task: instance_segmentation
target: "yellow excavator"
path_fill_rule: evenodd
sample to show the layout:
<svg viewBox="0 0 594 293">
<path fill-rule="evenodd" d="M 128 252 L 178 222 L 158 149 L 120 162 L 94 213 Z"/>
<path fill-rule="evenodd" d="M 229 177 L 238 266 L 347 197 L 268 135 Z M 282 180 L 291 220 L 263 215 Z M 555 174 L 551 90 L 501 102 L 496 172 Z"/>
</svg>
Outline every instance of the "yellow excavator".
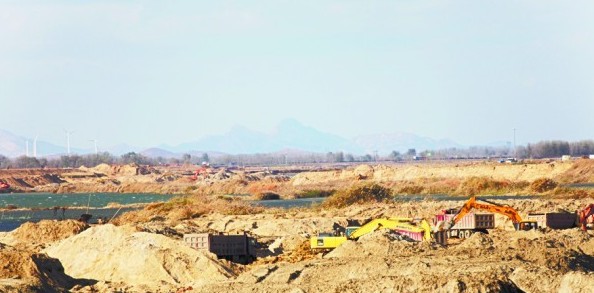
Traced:
<svg viewBox="0 0 594 293">
<path fill-rule="evenodd" d="M 310 245 L 311 249 L 320 250 L 328 250 L 336 248 L 348 240 L 355 240 L 362 236 L 382 228 L 393 230 L 416 241 L 430 241 L 432 238 L 431 227 L 429 223 L 424 219 L 417 221 L 410 218 L 381 218 L 379 219 L 375 219 L 361 226 L 349 226 L 345 228 L 344 234 L 335 232 L 331 233 L 321 233 L 316 236 L 310 238 Z"/>
<path fill-rule="evenodd" d="M 456 215 L 449 223 L 445 223 L 444 230 L 448 230 L 452 227 L 473 209 L 475 209 L 492 212 L 506 216 L 512 220 L 515 230 L 528 230 L 537 229 L 538 225 L 537 221 L 523 220 L 519 213 L 515 209 L 511 207 L 506 205 L 502 205 L 483 199 L 478 199 L 474 196 L 467 201 Z M 486 203 L 480 203 L 476 201 L 479 200 Z"/>
</svg>

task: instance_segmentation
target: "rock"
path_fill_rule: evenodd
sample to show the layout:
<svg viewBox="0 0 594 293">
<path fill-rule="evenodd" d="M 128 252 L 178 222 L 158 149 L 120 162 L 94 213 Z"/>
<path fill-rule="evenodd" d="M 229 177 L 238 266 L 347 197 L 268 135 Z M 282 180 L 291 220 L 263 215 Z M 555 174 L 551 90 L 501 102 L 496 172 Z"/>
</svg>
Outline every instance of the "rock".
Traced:
<svg viewBox="0 0 594 293">
<path fill-rule="evenodd" d="M 509 277 L 512 282 L 520 289 L 524 292 L 530 293 L 531 292 L 537 293 L 538 292 L 554 292 L 558 290 L 560 281 L 560 276 L 554 271 L 544 268 L 532 268 L 526 269 L 523 267 L 515 269 Z"/>
<path fill-rule="evenodd" d="M 563 276 L 559 289 L 559 292 L 569 293 L 576 292 L 574 293 L 583 292 L 594 292 L 594 274 L 590 273 L 576 272 L 569 272 Z"/>
</svg>

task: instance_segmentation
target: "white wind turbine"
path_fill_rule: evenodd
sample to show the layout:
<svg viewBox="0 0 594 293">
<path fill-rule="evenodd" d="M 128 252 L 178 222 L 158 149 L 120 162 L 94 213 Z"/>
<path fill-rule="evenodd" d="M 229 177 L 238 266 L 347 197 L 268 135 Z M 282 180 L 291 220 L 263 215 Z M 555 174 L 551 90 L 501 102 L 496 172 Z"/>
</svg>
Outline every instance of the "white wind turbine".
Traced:
<svg viewBox="0 0 594 293">
<path fill-rule="evenodd" d="M 69 157 L 70 155 L 70 135 L 75 132 L 73 131 L 69 131 L 65 129 L 64 128 L 65 135 L 66 133 L 67 143 L 67 153 Z"/>
<path fill-rule="evenodd" d="M 35 157 L 36 159 L 37 155 L 37 143 L 38 135 L 36 135 L 33 142 L 33 157 Z"/>
<path fill-rule="evenodd" d="M 26 140 L 26 157 L 29 157 L 29 142 L 30 141 Z"/>
<path fill-rule="evenodd" d="M 94 143 L 94 147 L 96 156 L 98 154 L 97 141 L 96 139 L 93 139 L 89 141 L 95 142 Z"/>
</svg>

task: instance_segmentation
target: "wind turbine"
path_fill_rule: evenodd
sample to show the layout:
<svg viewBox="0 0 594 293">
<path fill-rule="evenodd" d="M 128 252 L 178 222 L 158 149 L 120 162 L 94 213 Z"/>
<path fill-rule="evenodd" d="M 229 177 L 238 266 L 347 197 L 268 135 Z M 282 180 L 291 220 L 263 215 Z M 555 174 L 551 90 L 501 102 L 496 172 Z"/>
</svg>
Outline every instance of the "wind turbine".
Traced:
<svg viewBox="0 0 594 293">
<path fill-rule="evenodd" d="M 65 135 L 66 133 L 67 143 L 67 153 L 69 157 L 70 155 L 70 135 L 75 132 L 73 131 L 69 131 L 65 129 L 64 128 Z"/>
<path fill-rule="evenodd" d="M 95 142 L 94 143 L 94 147 L 96 156 L 98 154 L 97 141 L 96 139 L 93 139 L 89 141 Z"/>
<path fill-rule="evenodd" d="M 30 141 L 26 140 L 26 157 L 29 157 L 29 142 Z"/>
<path fill-rule="evenodd" d="M 33 157 L 35 157 L 36 159 L 37 155 L 37 143 L 38 135 L 36 135 L 33 142 Z"/>
</svg>

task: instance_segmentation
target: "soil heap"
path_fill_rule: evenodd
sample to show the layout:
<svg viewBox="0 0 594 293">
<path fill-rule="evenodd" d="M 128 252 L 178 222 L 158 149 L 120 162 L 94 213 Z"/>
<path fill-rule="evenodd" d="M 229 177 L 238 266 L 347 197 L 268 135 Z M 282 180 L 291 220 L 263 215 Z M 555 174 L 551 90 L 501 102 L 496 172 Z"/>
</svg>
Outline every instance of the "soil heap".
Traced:
<svg viewBox="0 0 594 293">
<path fill-rule="evenodd" d="M 54 244 L 46 249 L 47 254 L 61 260 L 64 265 L 66 273 L 77 278 L 85 278 L 109 282 L 119 282 L 134 286 L 140 286 L 143 291 L 172 290 L 178 286 L 191 282 L 195 284 L 203 284 L 224 281 L 233 275 L 215 256 L 207 252 L 195 250 L 187 246 L 179 240 L 174 240 L 162 235 L 134 231 L 128 227 L 118 227 L 109 224 L 90 228 L 82 233 Z"/>
</svg>

